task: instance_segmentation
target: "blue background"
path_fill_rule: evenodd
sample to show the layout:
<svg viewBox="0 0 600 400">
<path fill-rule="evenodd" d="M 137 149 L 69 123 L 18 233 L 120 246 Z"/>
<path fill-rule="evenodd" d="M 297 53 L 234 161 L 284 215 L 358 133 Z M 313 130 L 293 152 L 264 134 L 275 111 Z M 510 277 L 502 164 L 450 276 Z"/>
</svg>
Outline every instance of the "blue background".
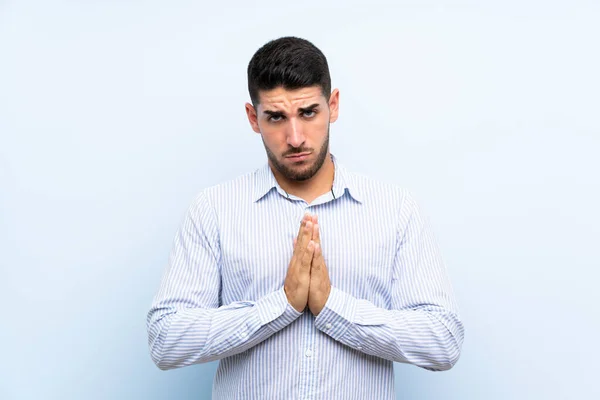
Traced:
<svg viewBox="0 0 600 400">
<path fill-rule="evenodd" d="M 256 49 L 269 40 L 286 34 L 306 37 L 322 49 L 329 59 L 333 83 L 341 92 L 341 117 L 332 127 L 332 150 L 350 169 L 412 189 L 434 224 L 467 328 L 461 360 L 451 371 L 435 373 L 396 363 L 397 399 L 551 399 L 600 398 L 597 386 L 600 325 L 598 307 L 600 195 L 600 77 L 600 4 L 596 1 L 409 1 L 360 3 L 336 1 L 275 3 L 239 2 L 218 5 L 196 1 L 0 1 L 0 355 L 0 399 L 209 399 L 216 362 L 163 373 L 154 366 L 148 354 L 145 317 L 165 266 L 174 234 L 189 203 L 201 188 L 247 173 L 267 161 L 259 136 L 252 132 L 245 116 L 247 63 Z"/>
</svg>

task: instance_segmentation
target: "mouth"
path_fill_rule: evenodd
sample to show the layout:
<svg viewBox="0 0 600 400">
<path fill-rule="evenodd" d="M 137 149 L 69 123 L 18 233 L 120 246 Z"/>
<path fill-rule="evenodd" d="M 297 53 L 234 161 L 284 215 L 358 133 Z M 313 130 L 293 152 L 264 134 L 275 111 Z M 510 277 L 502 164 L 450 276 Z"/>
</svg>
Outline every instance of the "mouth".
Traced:
<svg viewBox="0 0 600 400">
<path fill-rule="evenodd" d="M 305 160 L 311 153 L 309 152 L 303 152 L 305 153 L 291 154 L 293 155 L 286 156 L 286 158 L 294 162 L 297 162 Z"/>
</svg>

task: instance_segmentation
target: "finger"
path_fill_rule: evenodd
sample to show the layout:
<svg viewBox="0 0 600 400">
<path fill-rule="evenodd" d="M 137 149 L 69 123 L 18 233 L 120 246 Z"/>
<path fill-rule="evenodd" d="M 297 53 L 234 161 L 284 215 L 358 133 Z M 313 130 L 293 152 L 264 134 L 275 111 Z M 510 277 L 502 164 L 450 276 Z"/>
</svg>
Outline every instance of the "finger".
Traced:
<svg viewBox="0 0 600 400">
<path fill-rule="evenodd" d="M 301 221 L 300 226 L 298 233 L 298 238 L 302 233 L 302 227 L 305 226 L 308 221 L 312 221 L 312 217 L 311 213 L 307 211 L 304 215 Z"/>
<path fill-rule="evenodd" d="M 301 259 L 301 269 L 305 271 L 306 272 L 310 271 L 311 264 L 314 256 L 315 244 L 312 240 L 310 240 L 307 245 L 306 250 L 305 250 Z"/>
<path fill-rule="evenodd" d="M 300 245 L 304 248 L 308 245 L 309 242 L 312 238 L 314 228 L 313 224 L 311 220 L 307 220 L 305 228 L 303 231 L 299 239 L 299 241 L 301 241 Z"/>
<path fill-rule="evenodd" d="M 300 226 L 297 237 L 294 240 L 294 247 L 293 254 L 295 255 L 299 254 L 297 243 L 297 238 L 299 238 L 302 234 L 302 232 L 305 226 L 305 220 L 303 219 L 300 224 Z"/>
<path fill-rule="evenodd" d="M 304 215 L 303 216 L 302 221 L 305 222 L 312 221 L 312 215 L 309 211 L 305 211 Z"/>
<path fill-rule="evenodd" d="M 303 218 L 300 224 L 300 225 L 297 236 L 298 238 L 301 235 L 303 228 L 304 227 L 306 223 L 306 219 L 304 218 Z"/>
<path fill-rule="evenodd" d="M 309 214 L 305 214 L 300 223 L 299 231 L 297 236 L 299 237 L 302 233 L 303 227 L 307 224 L 305 223 L 309 220 L 308 215 Z"/>
<path fill-rule="evenodd" d="M 316 243 L 320 243 L 320 232 L 318 223 L 315 223 L 313 226 L 313 233 L 312 237 L 313 239 Z"/>
<path fill-rule="evenodd" d="M 319 243 L 315 243 L 312 262 L 311 267 L 311 275 L 314 276 L 319 276 L 322 271 L 323 264 L 322 253 L 322 248 Z"/>
<path fill-rule="evenodd" d="M 303 250 L 308 242 L 306 239 L 302 240 L 306 235 L 306 230 L 309 230 L 309 232 L 313 229 L 312 226 L 307 226 L 310 222 L 310 218 L 308 218 L 308 214 L 305 214 L 305 216 L 302 220 L 296 240 L 296 243 L 294 247 L 294 252 L 300 255 Z"/>
<path fill-rule="evenodd" d="M 295 250 L 300 257 L 302 256 L 308 245 L 308 244 L 312 237 L 312 233 L 313 229 L 312 222 L 309 220 L 303 228 L 296 242 L 296 246 Z"/>
</svg>

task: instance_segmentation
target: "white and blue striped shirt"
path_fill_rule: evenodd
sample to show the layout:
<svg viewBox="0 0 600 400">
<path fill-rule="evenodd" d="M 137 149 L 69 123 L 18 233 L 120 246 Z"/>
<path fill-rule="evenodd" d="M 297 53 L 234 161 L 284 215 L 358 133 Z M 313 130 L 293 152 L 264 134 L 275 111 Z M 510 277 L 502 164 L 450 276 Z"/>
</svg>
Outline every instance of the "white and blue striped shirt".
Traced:
<svg viewBox="0 0 600 400">
<path fill-rule="evenodd" d="M 408 190 L 347 171 L 332 154 L 335 168 L 333 188 L 310 203 L 288 194 L 280 187 L 268 165 L 236 179 L 203 190 L 191 205 L 177 234 L 164 276 L 147 318 L 150 353 L 158 368 L 169 369 L 220 359 L 213 386 L 212 399 L 395 399 L 393 361 L 413 364 L 429 370 L 445 370 L 451 368 L 459 358 L 464 332 L 445 266 L 431 228 Z M 283 285 L 301 220 L 306 210 L 318 215 L 322 249 L 332 286 L 329 298 L 320 314 L 315 318 L 308 309 L 301 314 L 288 304 Z"/>
</svg>

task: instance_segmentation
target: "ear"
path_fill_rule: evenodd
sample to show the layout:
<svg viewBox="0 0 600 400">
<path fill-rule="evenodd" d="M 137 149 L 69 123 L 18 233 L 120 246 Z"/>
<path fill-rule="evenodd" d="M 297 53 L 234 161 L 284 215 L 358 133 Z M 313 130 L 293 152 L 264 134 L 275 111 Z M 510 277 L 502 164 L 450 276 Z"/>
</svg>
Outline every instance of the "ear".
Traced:
<svg viewBox="0 0 600 400">
<path fill-rule="evenodd" d="M 335 122 L 338 118 L 339 110 L 339 91 L 338 89 L 334 89 L 331 95 L 329 100 L 330 122 L 331 123 Z"/>
<path fill-rule="evenodd" d="M 251 126 L 253 130 L 257 133 L 261 133 L 260 130 L 258 122 L 257 113 L 257 112 L 253 105 L 249 103 L 246 103 L 245 106 L 246 113 Z"/>
</svg>

